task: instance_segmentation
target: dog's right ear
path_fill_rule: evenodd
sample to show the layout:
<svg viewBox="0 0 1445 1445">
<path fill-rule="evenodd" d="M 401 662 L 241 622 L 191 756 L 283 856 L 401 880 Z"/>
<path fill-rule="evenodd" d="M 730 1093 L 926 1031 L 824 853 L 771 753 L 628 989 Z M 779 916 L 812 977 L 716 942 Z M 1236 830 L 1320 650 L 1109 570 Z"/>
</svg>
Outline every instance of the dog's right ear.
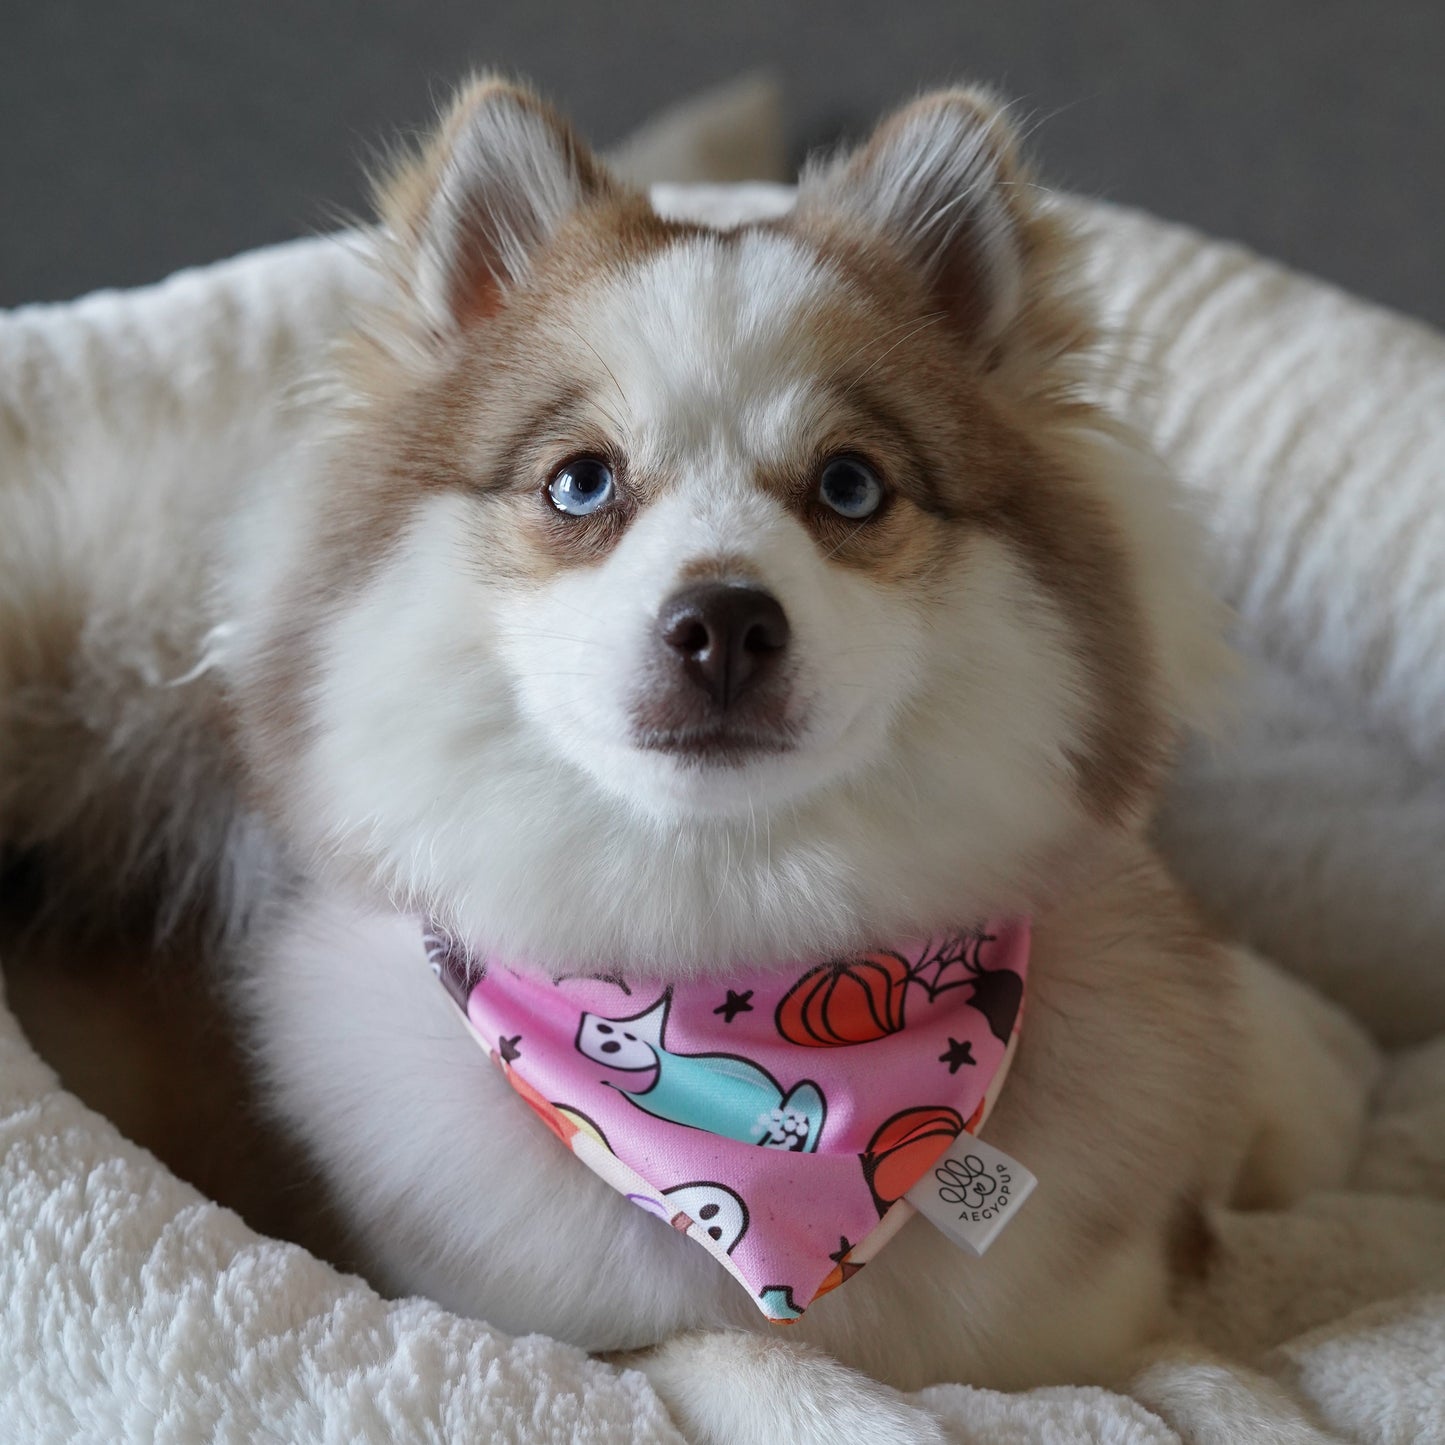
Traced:
<svg viewBox="0 0 1445 1445">
<path fill-rule="evenodd" d="M 462 90 L 431 143 L 418 158 L 404 165 L 379 190 L 381 217 L 403 249 L 404 276 L 430 327 L 443 334 L 495 313 L 508 290 L 524 280 L 535 257 L 570 213 L 589 201 L 611 193 L 617 185 L 565 121 L 531 92 L 489 76 L 475 79 Z"/>
</svg>

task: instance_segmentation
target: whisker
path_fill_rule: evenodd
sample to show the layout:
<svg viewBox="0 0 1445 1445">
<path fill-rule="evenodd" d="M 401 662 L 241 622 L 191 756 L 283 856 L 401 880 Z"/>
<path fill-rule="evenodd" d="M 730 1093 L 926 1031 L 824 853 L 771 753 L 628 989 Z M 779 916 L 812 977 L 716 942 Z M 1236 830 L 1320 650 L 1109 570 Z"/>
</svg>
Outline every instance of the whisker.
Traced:
<svg viewBox="0 0 1445 1445">
<path fill-rule="evenodd" d="M 914 318 L 908 316 L 885 330 L 881 335 L 868 337 L 834 368 L 824 380 L 825 385 L 829 384 L 860 355 L 871 347 L 880 344 L 914 323 Z"/>
<path fill-rule="evenodd" d="M 947 313 L 940 311 L 930 315 L 903 336 L 879 356 L 858 376 L 844 389 L 843 396 L 845 398 L 892 353 L 922 331 L 946 318 Z"/>
<path fill-rule="evenodd" d="M 606 372 L 614 385 L 625 408 L 632 410 L 631 405 L 616 376 L 612 369 L 590 341 L 572 323 L 563 321 L 566 326 L 592 353 Z"/>
</svg>

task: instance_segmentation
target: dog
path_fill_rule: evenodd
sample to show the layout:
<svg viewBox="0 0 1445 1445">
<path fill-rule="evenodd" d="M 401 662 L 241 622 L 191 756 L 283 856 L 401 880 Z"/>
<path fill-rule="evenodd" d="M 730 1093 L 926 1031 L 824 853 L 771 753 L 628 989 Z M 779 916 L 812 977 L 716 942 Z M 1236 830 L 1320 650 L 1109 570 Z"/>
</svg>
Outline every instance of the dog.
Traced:
<svg viewBox="0 0 1445 1445">
<path fill-rule="evenodd" d="M 638 1364 L 696 1439 L 927 1439 L 927 1422 L 891 1392 L 948 1380 L 998 1388 L 1125 1379 L 1176 1323 L 1180 1283 L 1207 1266 L 1209 1210 L 1234 1201 L 1277 1204 L 1342 1175 L 1362 1105 L 1361 1045 L 1344 1022 L 1205 924 L 1149 846 L 1147 821 L 1177 739 L 1212 713 L 1230 666 L 1177 489 L 1146 445 L 1090 399 L 1101 346 L 1066 216 L 1031 180 L 1005 108 L 983 90 L 930 93 L 886 120 L 859 150 L 808 167 L 791 207 L 726 229 L 663 213 L 608 173 L 563 119 L 527 90 L 487 77 L 465 86 L 434 138 L 381 186 L 376 285 L 318 392 L 325 434 L 232 496 L 208 495 L 203 481 L 138 477 L 122 498 L 71 477 L 47 497 L 5 492 L 0 594 L 0 794 L 6 841 L 85 860 L 132 856 L 176 897 L 220 896 L 238 1001 L 277 1113 L 306 1144 L 379 1285 Z M 730 1183 L 652 1181 L 624 1198 L 609 1131 L 520 1078 L 528 1051 L 489 1059 L 460 1020 L 479 981 L 594 992 L 568 1015 L 568 1065 L 594 1065 L 618 1108 L 794 1166 L 826 1149 L 847 1067 L 981 992 L 977 963 L 942 993 L 899 940 L 938 940 L 995 920 L 1027 920 L 1027 977 L 1005 1018 L 974 1002 L 978 1038 L 1007 1073 L 978 1132 L 1040 1181 L 983 1257 L 916 1219 L 809 1309 L 764 1312 L 719 1258 L 763 1227 Z M 806 1074 L 663 1039 L 672 997 L 703 989 L 821 1061 Z M 962 1110 L 940 1102 L 900 1139 L 930 1159 L 966 1129 Z M 945 1176 L 972 1182 L 976 1209 L 999 1185 L 976 1150 Z M 458 987 L 439 988 L 425 970 L 429 933 L 458 959 Z M 933 1070 L 967 1079 L 973 1047 L 952 1035 Z M 854 1154 L 881 1214 L 880 1143 Z"/>
</svg>

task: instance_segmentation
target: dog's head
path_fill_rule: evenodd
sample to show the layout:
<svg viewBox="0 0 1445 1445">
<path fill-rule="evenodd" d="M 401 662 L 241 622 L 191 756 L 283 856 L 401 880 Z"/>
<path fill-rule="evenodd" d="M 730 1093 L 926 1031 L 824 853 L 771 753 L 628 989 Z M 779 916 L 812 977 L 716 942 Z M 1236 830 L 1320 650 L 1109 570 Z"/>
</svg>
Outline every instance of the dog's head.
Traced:
<svg viewBox="0 0 1445 1445">
<path fill-rule="evenodd" d="M 925 97 L 887 121 L 860 152 L 806 173 L 791 212 L 724 231 L 663 217 L 607 173 L 563 122 L 527 92 L 486 80 L 465 91 L 431 147 L 384 192 L 390 289 L 349 349 L 336 435 L 309 485 L 260 529 L 283 560 L 262 609 L 268 619 L 242 692 L 253 756 L 290 833 L 304 848 L 492 948 L 558 966 L 686 967 L 805 954 L 1023 906 L 1101 832 L 1136 822 L 1211 655 L 1213 619 L 1196 589 L 1167 484 L 1145 453 L 1086 400 L 1090 320 L 1070 294 L 1065 229 L 1023 177 L 1003 114 L 983 95 L 958 90 Z"/>
</svg>

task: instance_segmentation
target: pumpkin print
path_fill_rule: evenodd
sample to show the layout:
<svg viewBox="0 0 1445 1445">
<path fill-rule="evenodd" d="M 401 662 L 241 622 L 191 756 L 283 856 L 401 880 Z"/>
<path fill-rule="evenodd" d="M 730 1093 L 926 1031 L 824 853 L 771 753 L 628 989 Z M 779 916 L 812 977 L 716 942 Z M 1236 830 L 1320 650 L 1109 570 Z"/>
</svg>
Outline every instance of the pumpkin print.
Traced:
<svg viewBox="0 0 1445 1445">
<path fill-rule="evenodd" d="M 880 1216 L 909 1190 L 964 1129 L 964 1120 L 956 1110 L 942 1105 L 906 1109 L 890 1117 L 875 1133 L 860 1158 L 864 1175 L 872 1191 Z"/>
<path fill-rule="evenodd" d="M 508 1082 L 515 1092 L 527 1103 L 538 1117 L 559 1140 L 570 1148 L 572 1138 L 578 1131 L 577 1127 L 558 1106 L 548 1100 L 511 1068 L 503 1064 L 499 1056 L 494 1052 L 493 1057 L 502 1067 Z"/>
<path fill-rule="evenodd" d="M 846 961 L 822 965 L 801 976 L 779 1003 L 776 1013 L 776 1029 L 790 1044 L 814 1047 L 829 1047 L 865 1043 L 898 1032 L 903 1026 L 905 993 L 911 977 L 908 962 L 895 953 L 879 952 Z"/>
<path fill-rule="evenodd" d="M 565 1145 L 576 1152 L 576 1138 L 580 1135 L 587 1135 L 610 1154 L 611 1148 L 605 1136 L 595 1122 L 582 1112 L 569 1106 L 550 1101 L 530 1084 L 494 1050 L 490 1056 L 501 1069 L 509 1085 L 527 1104 L 552 1133 Z"/>
</svg>

